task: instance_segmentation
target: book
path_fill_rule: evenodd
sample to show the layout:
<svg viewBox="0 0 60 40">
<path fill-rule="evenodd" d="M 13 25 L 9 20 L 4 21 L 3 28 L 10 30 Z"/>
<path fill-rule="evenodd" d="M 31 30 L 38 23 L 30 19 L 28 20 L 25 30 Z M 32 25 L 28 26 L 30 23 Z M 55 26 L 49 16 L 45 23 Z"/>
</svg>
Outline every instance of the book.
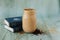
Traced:
<svg viewBox="0 0 60 40">
<path fill-rule="evenodd" d="M 8 25 L 4 25 L 5 29 L 9 30 L 10 31 L 16 33 L 14 32 L 19 32 L 23 31 L 22 27 L 16 27 L 12 28 L 7 26 Z"/>
<path fill-rule="evenodd" d="M 9 27 L 13 28 L 14 27 L 18 27 L 18 26 L 22 27 L 22 17 L 21 16 L 19 17 L 15 17 L 5 18 L 4 20 L 4 24 L 8 26 Z"/>
</svg>

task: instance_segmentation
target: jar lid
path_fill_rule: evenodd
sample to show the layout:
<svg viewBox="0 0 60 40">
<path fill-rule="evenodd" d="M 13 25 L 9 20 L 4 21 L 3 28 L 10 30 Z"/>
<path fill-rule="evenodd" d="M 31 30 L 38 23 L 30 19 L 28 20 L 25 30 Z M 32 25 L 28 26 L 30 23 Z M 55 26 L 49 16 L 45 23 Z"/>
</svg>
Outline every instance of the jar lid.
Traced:
<svg viewBox="0 0 60 40">
<path fill-rule="evenodd" d="M 26 8 L 25 10 L 24 8 L 24 13 L 34 14 L 35 13 L 35 9 L 30 8 Z"/>
</svg>

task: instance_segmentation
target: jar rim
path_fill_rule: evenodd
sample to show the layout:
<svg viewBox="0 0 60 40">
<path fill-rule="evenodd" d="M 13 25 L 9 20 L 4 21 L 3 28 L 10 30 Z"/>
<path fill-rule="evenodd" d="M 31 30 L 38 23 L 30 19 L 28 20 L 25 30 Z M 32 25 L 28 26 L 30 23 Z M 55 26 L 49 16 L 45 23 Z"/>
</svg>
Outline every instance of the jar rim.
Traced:
<svg viewBox="0 0 60 40">
<path fill-rule="evenodd" d="M 23 10 L 34 10 L 36 9 L 30 8 L 26 8 Z"/>
</svg>

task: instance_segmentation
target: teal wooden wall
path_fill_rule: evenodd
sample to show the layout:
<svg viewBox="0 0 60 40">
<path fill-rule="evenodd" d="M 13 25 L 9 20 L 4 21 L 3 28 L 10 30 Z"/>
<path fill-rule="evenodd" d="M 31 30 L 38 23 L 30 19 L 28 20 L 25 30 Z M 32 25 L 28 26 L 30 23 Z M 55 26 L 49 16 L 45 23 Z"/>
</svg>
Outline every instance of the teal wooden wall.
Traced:
<svg viewBox="0 0 60 40">
<path fill-rule="evenodd" d="M 54 20 L 56 20 L 52 18 L 55 18 L 60 15 L 59 12 L 59 1 L 57 0 L 0 0 L 0 20 L 2 20 L 7 17 L 13 17 L 18 16 L 22 16 L 24 12 L 24 8 L 32 8 L 36 9 L 36 13 L 37 21 L 41 23 L 44 22 L 49 22 L 50 18 Z M 53 22 L 52 20 L 51 24 Z"/>
<path fill-rule="evenodd" d="M 32 8 L 36 9 L 37 13 L 37 15 L 41 15 L 45 16 L 50 15 L 54 15 L 58 14 L 59 7 L 58 0 L 0 0 L 0 11 L 1 13 L 0 14 L 3 15 L 5 14 L 7 16 L 18 16 L 22 15 L 23 13 L 23 9 L 26 8 Z M 20 14 L 21 15 L 19 15 L 19 14 Z"/>
</svg>

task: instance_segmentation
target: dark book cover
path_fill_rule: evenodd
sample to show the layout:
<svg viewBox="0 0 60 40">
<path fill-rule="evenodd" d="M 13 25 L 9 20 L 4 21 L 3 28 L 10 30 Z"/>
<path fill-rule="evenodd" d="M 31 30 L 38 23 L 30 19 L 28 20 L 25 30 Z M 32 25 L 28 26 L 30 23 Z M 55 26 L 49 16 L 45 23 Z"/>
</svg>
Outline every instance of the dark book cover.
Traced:
<svg viewBox="0 0 60 40">
<path fill-rule="evenodd" d="M 18 27 L 18 26 L 22 27 L 22 17 L 20 16 L 21 17 L 17 17 L 5 18 L 4 23 L 5 24 L 10 27 L 15 28 L 13 27 Z"/>
</svg>

